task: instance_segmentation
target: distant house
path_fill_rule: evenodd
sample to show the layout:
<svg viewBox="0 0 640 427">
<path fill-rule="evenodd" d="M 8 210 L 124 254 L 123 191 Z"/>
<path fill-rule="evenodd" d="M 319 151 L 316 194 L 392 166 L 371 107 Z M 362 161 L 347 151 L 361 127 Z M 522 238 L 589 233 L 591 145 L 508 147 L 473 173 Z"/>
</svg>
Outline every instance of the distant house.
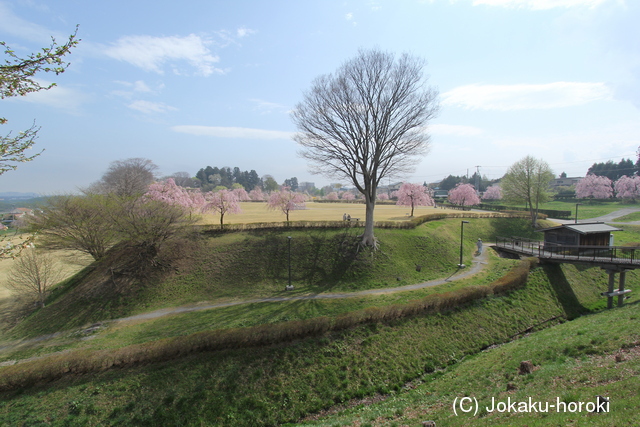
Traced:
<svg viewBox="0 0 640 427">
<path fill-rule="evenodd" d="M 436 189 L 434 192 L 433 197 L 436 199 L 440 199 L 442 200 L 447 198 L 448 196 L 448 192 L 447 190 L 443 190 Z"/>
<path fill-rule="evenodd" d="M 315 188 L 315 183 L 313 182 L 300 182 L 298 185 L 298 191 L 303 192 L 310 192 L 314 190 Z"/>
<path fill-rule="evenodd" d="M 556 178 L 552 180 L 549 184 L 549 188 L 551 189 L 555 189 L 559 187 L 569 187 L 577 184 L 584 178 L 582 177 L 566 177 L 562 178 Z"/>
<path fill-rule="evenodd" d="M 594 222 L 590 223 L 586 223 L 564 224 L 560 226 L 539 230 L 540 232 L 544 233 L 544 246 L 545 250 L 550 250 L 564 246 L 612 246 L 613 242 L 613 236 L 610 232 L 617 231 L 621 231 L 621 229 L 610 226 L 600 222 Z"/>
</svg>

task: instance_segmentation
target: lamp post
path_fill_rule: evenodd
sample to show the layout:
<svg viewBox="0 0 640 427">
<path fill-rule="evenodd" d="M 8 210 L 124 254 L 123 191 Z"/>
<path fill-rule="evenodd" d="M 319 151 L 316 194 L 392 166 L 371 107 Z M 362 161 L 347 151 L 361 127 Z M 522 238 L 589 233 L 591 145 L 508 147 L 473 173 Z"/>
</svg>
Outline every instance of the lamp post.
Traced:
<svg viewBox="0 0 640 427">
<path fill-rule="evenodd" d="M 461 221 L 461 231 L 460 250 L 460 261 L 458 265 L 459 268 L 464 268 L 465 266 L 463 263 L 463 242 L 464 228 L 464 224 L 469 223 L 469 221 L 463 221 L 465 220 Z"/>
<path fill-rule="evenodd" d="M 291 243 L 292 237 L 290 236 L 287 237 L 288 241 L 288 285 L 290 289 L 291 287 Z"/>
<path fill-rule="evenodd" d="M 576 203 L 576 210 L 575 219 L 575 223 L 578 223 L 578 206 L 582 204 L 580 203 Z"/>
</svg>

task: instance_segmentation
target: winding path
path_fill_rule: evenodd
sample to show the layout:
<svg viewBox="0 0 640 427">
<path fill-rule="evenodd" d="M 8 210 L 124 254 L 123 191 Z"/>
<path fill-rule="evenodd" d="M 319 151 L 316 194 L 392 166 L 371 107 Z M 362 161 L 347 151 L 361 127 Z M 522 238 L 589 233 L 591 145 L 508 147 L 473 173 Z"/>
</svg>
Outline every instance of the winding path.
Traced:
<svg viewBox="0 0 640 427">
<path fill-rule="evenodd" d="M 411 285 L 407 285 L 393 288 L 373 289 L 355 292 L 337 293 L 328 293 L 305 295 L 286 297 L 271 297 L 204 305 L 186 306 L 158 310 L 128 317 L 110 320 L 105 322 L 112 323 L 152 319 L 168 315 L 184 313 L 247 304 L 270 302 L 281 302 L 307 300 L 322 299 L 334 299 L 349 298 L 370 295 L 381 295 L 414 290 L 431 287 L 458 280 L 471 276 L 481 271 L 483 266 L 487 264 L 487 253 L 486 246 L 494 246 L 493 245 L 485 245 L 485 249 L 481 255 L 474 257 L 472 267 L 467 269 L 458 269 L 449 277 Z"/>
<path fill-rule="evenodd" d="M 328 293 L 305 295 L 260 298 L 230 302 L 185 306 L 162 309 L 127 317 L 102 321 L 87 329 L 82 327 L 76 331 L 89 331 L 93 328 L 98 328 L 105 324 L 114 324 L 132 321 L 149 320 L 165 316 L 233 306 L 239 305 L 272 302 L 282 302 L 308 300 L 350 298 L 368 295 L 380 295 L 415 290 L 435 286 L 469 277 L 480 272 L 487 263 L 487 247 L 492 245 L 485 245 L 485 249 L 481 255 L 474 257 L 471 268 L 458 269 L 449 277 L 411 285 L 407 285 L 393 288 L 375 289 L 354 292 L 336 293 Z M 21 345 L 46 341 L 75 331 L 63 331 L 34 338 L 6 343 L 0 346 L 0 353 L 11 350 Z M 18 361 L 12 360 L 5 362 L 0 362 L 0 366 L 13 364 Z"/>
</svg>

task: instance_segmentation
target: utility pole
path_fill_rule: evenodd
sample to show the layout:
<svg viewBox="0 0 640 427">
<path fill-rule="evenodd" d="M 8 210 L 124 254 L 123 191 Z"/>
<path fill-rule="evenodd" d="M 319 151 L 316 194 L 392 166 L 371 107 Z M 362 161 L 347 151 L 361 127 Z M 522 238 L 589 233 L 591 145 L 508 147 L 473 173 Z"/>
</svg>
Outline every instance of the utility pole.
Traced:
<svg viewBox="0 0 640 427">
<path fill-rule="evenodd" d="M 479 192 L 479 184 L 480 180 L 479 169 L 480 166 L 476 166 L 477 170 L 476 175 L 476 186 L 475 184 L 476 193 L 479 197 L 480 190 Z"/>
</svg>

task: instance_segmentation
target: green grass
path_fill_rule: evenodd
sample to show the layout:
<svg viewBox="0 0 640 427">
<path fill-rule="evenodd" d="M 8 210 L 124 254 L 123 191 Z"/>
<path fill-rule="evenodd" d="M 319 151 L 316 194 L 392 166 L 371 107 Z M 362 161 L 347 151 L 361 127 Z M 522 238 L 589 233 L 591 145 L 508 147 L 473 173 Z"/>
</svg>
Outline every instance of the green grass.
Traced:
<svg viewBox="0 0 640 427">
<path fill-rule="evenodd" d="M 409 230 L 381 229 L 375 231 L 381 245 L 378 251 L 363 250 L 356 253 L 357 230 L 296 230 L 243 232 L 213 235 L 206 238 L 182 260 L 177 263 L 178 272 L 149 278 L 143 283 L 131 281 L 128 276 L 115 276 L 109 265 L 119 262 L 117 257 L 90 266 L 58 287 L 50 297 L 45 308 L 36 312 L 7 334 L 4 339 L 31 337 L 72 329 L 103 320 L 129 316 L 162 308 L 206 302 L 212 303 L 244 300 L 252 298 L 315 294 L 331 292 L 347 292 L 369 289 L 394 287 L 447 277 L 455 271 L 459 262 L 460 220 L 442 220 L 430 222 Z M 469 265 L 477 237 L 489 242 L 497 235 L 524 235 L 529 238 L 537 235 L 525 219 L 474 219 L 465 225 L 464 262 Z M 288 236 L 292 237 L 291 246 L 292 281 L 296 291 L 287 293 L 283 290 L 288 281 Z M 420 272 L 416 271 L 416 264 L 422 267 Z"/>
<path fill-rule="evenodd" d="M 629 222 L 640 221 L 640 212 L 635 212 L 626 215 L 614 218 L 615 223 L 616 222 Z"/>
<path fill-rule="evenodd" d="M 335 415 L 297 425 L 320 426 L 369 425 L 420 425 L 423 420 L 435 420 L 437 425 L 458 426 L 505 426 L 509 425 L 546 426 L 617 426 L 636 425 L 636 415 L 640 409 L 640 397 L 637 392 L 637 378 L 640 373 L 640 334 L 636 328 L 640 313 L 640 305 L 636 303 L 621 308 L 584 317 L 522 338 L 514 342 L 480 353 L 442 371 L 426 375 L 407 389 L 391 394 L 384 402 L 346 409 Z M 492 398 L 498 401 L 528 401 L 530 396 L 534 401 L 556 405 L 558 399 L 562 402 L 594 402 L 596 394 L 610 397 L 610 413 L 592 414 L 587 411 L 562 413 L 551 409 L 547 412 L 529 413 L 490 412 Z M 465 396 L 478 399 L 480 411 L 476 416 L 458 411 L 458 417 L 453 412 L 453 400 Z M 519 363 L 526 360 L 532 362 L 535 367 L 534 373 L 524 375 L 518 374 Z"/>
<path fill-rule="evenodd" d="M 486 298 L 461 310 L 367 325 L 341 332 L 267 347 L 196 354 L 168 362 L 104 372 L 89 376 L 68 377 L 53 383 L 0 394 L 0 423 L 13 424 L 48 422 L 52 425 L 109 425 L 116 424 L 139 425 L 271 425 L 299 420 L 304 415 L 356 398 L 400 392 L 408 382 L 426 378 L 436 370 L 447 369 L 492 344 L 506 341 L 522 333 L 551 325 L 564 318 L 571 301 L 558 297 L 558 291 L 549 281 L 543 267 L 532 271 L 528 286 L 503 297 Z M 574 283 L 573 311 L 598 299 L 591 284 Z"/>
<path fill-rule="evenodd" d="M 192 354 L 175 360 L 78 376 L 71 375 L 53 382 L 0 393 L 0 425 L 226 425 L 272 425 L 299 420 L 303 416 L 349 401 L 378 394 L 400 396 L 402 389 L 424 381 L 429 394 L 428 383 L 481 356 L 472 356 L 488 347 L 603 307 L 600 293 L 606 286 L 606 276 L 596 268 L 543 266 L 532 271 L 527 286 L 504 296 L 492 296 L 457 310 L 369 324 L 346 330 L 269 346 Z M 448 275 L 459 258 L 460 219 L 429 222 L 413 230 L 378 230 L 381 248 L 377 253 L 359 252 L 360 258 L 337 256 L 334 243 L 355 237 L 332 232 L 233 233 L 207 239 L 197 256 L 180 265 L 180 272 L 168 278 L 152 280 L 124 297 L 108 287 L 110 275 L 96 276 L 103 264 L 88 268 L 57 290 L 48 307 L 27 319 L 13 334 L 36 335 L 63 325 L 80 325 L 96 312 L 101 316 L 148 311 L 152 308 L 203 300 L 217 301 L 283 294 L 282 288 L 286 280 L 286 236 L 290 234 L 299 245 L 292 254 L 300 267 L 294 275 L 296 292 L 305 293 L 357 290 L 369 287 L 391 287 Z M 362 297 L 340 301 L 314 301 L 256 304 L 181 315 L 130 325 L 109 327 L 88 342 L 66 335 L 42 347 L 23 348 L 12 356 L 23 357 L 72 348 L 107 349 L 205 330 L 266 324 L 323 316 L 334 317 L 354 310 L 410 302 L 436 290 L 429 289 L 390 295 Z M 465 224 L 465 262 L 469 262 L 477 237 L 489 242 L 496 235 L 537 236 L 525 220 L 481 219 Z M 401 425 L 403 418 L 418 426 L 422 413 L 408 404 L 388 409 L 381 406 L 361 417 L 356 411 L 345 416 L 360 420 L 361 425 Z M 512 261 L 492 258 L 490 270 L 475 279 L 438 287 L 439 291 L 494 281 L 513 265 Z M 55 307 L 83 287 L 97 293 L 63 307 L 77 311 L 63 311 Z M 582 343 L 567 349 L 565 360 L 586 349 Z M 443 393 L 437 403 L 443 415 L 450 406 Z M 303 262 L 313 253 L 322 270 Z M 99 287 L 86 288 L 97 277 L 106 277 Z M 591 347 L 601 351 L 607 345 L 602 337 Z M 345 425 L 338 417 L 324 425 Z M 628 283 L 637 282 L 637 276 L 629 273 Z M 414 267 L 419 261 L 424 267 L 419 274 Z M 636 229 L 623 232 L 634 238 Z M 540 352 L 549 347 L 538 341 Z M 616 339 L 624 341 L 626 335 L 619 333 Z"/>
<path fill-rule="evenodd" d="M 633 207 L 640 207 L 640 205 L 620 202 L 606 202 L 582 200 L 578 202 L 571 202 L 553 201 L 541 204 L 538 208 L 542 209 L 572 211 L 572 219 L 575 215 L 576 207 L 576 203 L 580 203 L 578 210 L 578 214 L 579 220 L 594 218 L 602 216 L 616 211 L 622 209 Z"/>
<path fill-rule="evenodd" d="M 151 320 L 125 322 L 106 325 L 99 333 L 91 335 L 92 340 L 86 340 L 85 335 L 72 331 L 42 342 L 31 342 L 22 344 L 11 351 L 5 351 L 0 354 L 0 361 L 20 359 L 48 354 L 58 351 L 83 348 L 93 350 L 112 349 L 170 337 L 186 335 L 202 331 L 243 327 L 297 320 L 303 320 L 325 316 L 330 318 L 354 311 L 368 308 L 404 304 L 438 293 L 453 291 L 471 285 L 482 285 L 489 284 L 506 274 L 517 262 L 516 260 L 504 259 L 491 252 L 488 265 L 484 270 L 473 277 L 418 290 L 400 292 L 391 294 L 371 295 L 342 299 L 320 299 L 283 302 L 273 302 L 253 303 L 167 316 Z"/>
</svg>

